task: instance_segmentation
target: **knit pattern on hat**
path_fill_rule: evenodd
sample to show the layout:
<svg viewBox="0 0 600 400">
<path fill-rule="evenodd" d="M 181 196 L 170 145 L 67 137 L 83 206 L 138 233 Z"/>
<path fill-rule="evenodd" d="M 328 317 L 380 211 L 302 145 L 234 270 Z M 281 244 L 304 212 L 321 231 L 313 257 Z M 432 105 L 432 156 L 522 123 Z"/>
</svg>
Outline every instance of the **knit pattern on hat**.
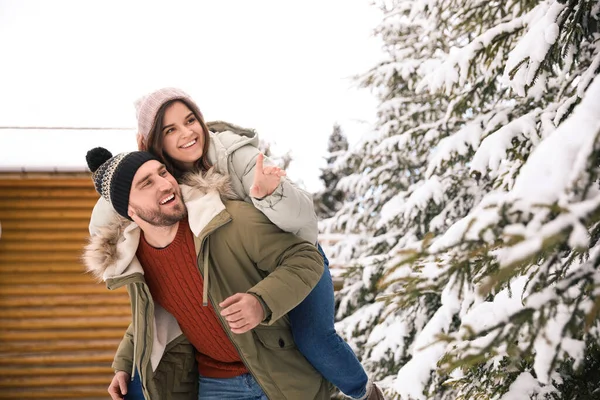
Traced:
<svg viewBox="0 0 600 400">
<path fill-rule="evenodd" d="M 92 176 L 96 189 L 102 197 L 111 203 L 110 194 L 110 190 L 114 174 L 117 168 L 128 153 L 121 153 L 114 157 L 109 160 L 103 164 L 94 172 Z"/>
<path fill-rule="evenodd" d="M 147 140 L 155 120 L 157 113 L 162 105 L 169 101 L 179 99 L 185 99 L 190 102 L 195 104 L 189 95 L 180 89 L 174 88 L 163 88 L 144 96 L 143 96 L 134 103 L 136 110 L 136 115 L 138 122 L 138 134 L 140 134 Z"/>
<path fill-rule="evenodd" d="M 121 153 L 113 157 L 111 153 L 102 148 L 96 148 L 89 151 L 86 157 L 89 166 L 92 171 L 92 177 L 96 191 L 113 206 L 117 213 L 126 218 L 131 219 L 128 215 L 129 196 L 133 179 L 138 169 L 146 162 L 152 160 L 158 160 L 155 156 L 148 152 L 140 151 L 125 153 Z M 101 157 L 109 158 L 96 168 L 99 153 Z"/>
</svg>

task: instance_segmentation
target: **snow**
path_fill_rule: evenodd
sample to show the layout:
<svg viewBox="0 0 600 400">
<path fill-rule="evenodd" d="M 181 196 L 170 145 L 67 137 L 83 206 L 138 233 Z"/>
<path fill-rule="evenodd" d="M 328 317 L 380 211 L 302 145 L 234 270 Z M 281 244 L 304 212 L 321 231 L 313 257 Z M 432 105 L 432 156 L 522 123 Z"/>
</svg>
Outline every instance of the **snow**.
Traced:
<svg viewBox="0 0 600 400">
<path fill-rule="evenodd" d="M 566 307 L 561 305 L 557 310 L 557 314 L 549 319 L 542 332 L 539 333 L 534 343 L 535 355 L 533 368 L 536 373 L 537 378 L 541 383 L 548 384 L 550 381 L 550 367 L 554 357 L 555 351 L 560 345 L 562 337 L 562 332 L 566 323 L 569 321 L 571 312 Z"/>
<path fill-rule="evenodd" d="M 489 192 L 469 215 L 458 221 L 432 243 L 429 252 L 435 254 L 467 240 L 479 240 L 481 233 L 500 222 L 497 208 L 505 204 L 512 204 L 513 209 L 537 213 L 527 225 L 511 224 L 504 229 L 504 234 L 524 236 L 524 240 L 513 245 L 495 250 L 494 254 L 501 266 L 506 266 L 526 259 L 539 252 L 545 240 L 570 228 L 569 246 L 584 249 L 589 246 L 589 233 L 581 221 L 600 207 L 600 197 L 590 192 L 591 198 L 572 205 L 564 204 L 565 211 L 549 222 L 544 220 L 548 214 L 540 204 L 551 204 L 557 201 L 567 201 L 566 193 L 574 187 L 588 168 L 588 161 L 600 130 L 600 102 L 600 77 L 590 87 L 583 100 L 560 126 L 543 138 L 537 137 L 536 126 L 540 111 L 536 110 L 503 126 L 482 141 L 471 163 L 471 170 L 496 171 L 511 145 L 511 140 L 518 135 L 537 138 L 536 146 L 519 173 L 510 192 Z M 524 308 L 521 298 L 527 277 L 521 277 L 511 283 L 511 297 L 506 289 L 497 294 L 491 302 L 474 301 L 466 295 L 449 303 L 447 294 L 444 304 L 427 323 L 422 332 L 414 339 L 412 358 L 398 373 L 394 389 L 405 398 L 424 399 L 423 391 L 432 371 L 443 354 L 447 351 L 445 343 L 435 341 L 436 334 L 446 331 L 449 314 L 461 310 L 461 330 L 469 325 L 479 331 L 505 320 Z M 571 314 L 563 305 L 544 327 L 534 342 L 535 353 L 534 365 L 537 381 L 528 373 L 521 374 L 503 398 L 511 399 L 524 393 L 539 394 L 554 390 L 551 385 L 550 366 L 557 350 L 564 352 L 577 361 L 582 359 L 585 345 L 582 341 L 562 336 L 563 328 Z M 396 199 L 394 210 L 398 215 L 421 207 L 433 198 L 431 188 L 424 190 L 432 179 L 440 180 L 435 176 L 416 184 L 414 191 L 403 203 Z M 536 309 L 547 306 L 555 293 L 551 290 L 527 297 L 526 306 Z M 432 280 L 444 270 L 435 263 L 426 263 L 418 276 Z M 446 155 L 451 151 L 446 144 L 459 136 L 450 137 L 442 142 L 432 160 L 441 160 L 440 153 Z M 473 349 L 482 348 L 493 337 L 489 334 L 469 342 Z M 499 360 L 505 354 L 501 346 L 495 359 Z M 439 187 L 433 184 L 434 193 L 438 193 Z M 386 210 L 387 216 L 393 213 Z M 453 286 L 449 283 L 446 290 Z"/>
<path fill-rule="evenodd" d="M 551 23 L 546 27 L 544 31 L 544 36 L 547 44 L 554 44 L 559 35 L 559 28 L 558 24 L 554 23 Z"/>
<path fill-rule="evenodd" d="M 527 137 L 531 137 L 537 134 L 536 121 L 536 117 L 539 113 L 538 109 L 511 122 L 505 125 L 484 139 L 472 160 L 471 166 L 471 170 L 480 172 L 482 174 L 487 174 L 488 167 L 492 172 L 497 170 L 502 160 L 506 159 L 507 155 L 507 150 L 513 147 L 512 140 L 520 135 Z"/>
<path fill-rule="evenodd" d="M 566 38 L 574 10 L 553 0 L 523 4 L 516 2 L 503 3 L 504 10 L 483 21 L 464 21 L 464 14 L 482 14 L 490 3 L 480 0 L 461 3 L 442 1 L 383 1 L 379 4 L 397 14 L 384 26 L 390 62 L 380 71 L 373 69 L 364 84 L 374 86 L 381 99 L 376 129 L 363 141 L 364 147 L 352 156 L 361 163 L 351 179 L 354 199 L 335 219 L 344 222 L 348 233 L 362 232 L 366 240 L 350 244 L 358 267 L 351 285 L 341 294 L 341 305 L 348 312 L 351 304 L 361 318 L 352 323 L 369 322 L 350 340 L 359 347 L 366 367 L 381 377 L 395 376 L 389 392 L 400 399 L 428 399 L 449 400 L 460 396 L 485 397 L 491 385 L 502 390 L 493 399 L 543 399 L 548 393 L 557 393 L 562 373 L 554 368 L 568 359 L 579 363 L 586 354 L 585 341 L 597 334 L 596 324 L 584 332 L 584 315 L 592 310 L 594 300 L 581 298 L 600 278 L 594 268 L 598 254 L 590 248 L 600 209 L 600 189 L 597 182 L 597 153 L 600 129 L 600 78 L 596 77 L 600 59 L 600 41 L 597 34 L 567 47 Z M 510 374 L 506 373 L 506 359 L 531 350 L 525 354 L 532 363 L 514 363 Z M 379 320 L 372 315 L 371 295 L 384 304 Z M 474 368 L 456 368 L 454 362 L 473 362 Z M 454 383 L 447 391 L 437 390 L 444 381 Z M 382 278 L 377 286 L 372 284 L 375 271 Z M 563 329 L 569 317 L 576 328 Z M 350 316 L 343 320 L 345 334 L 348 330 Z M 558 48 L 565 54 L 561 61 L 555 55 Z M 403 170 L 408 163 L 417 174 Z M 539 68 L 549 58 L 553 64 Z M 379 256 L 377 265 L 368 258 Z M 508 74 L 518 66 L 514 78 Z M 493 343 L 492 354 L 486 347 Z"/>
<path fill-rule="evenodd" d="M 478 118 L 467 124 L 454 134 L 443 139 L 438 143 L 437 148 L 431 153 L 433 154 L 429 162 L 426 176 L 430 177 L 436 170 L 440 168 L 443 162 L 450 160 L 453 154 L 465 155 L 470 147 L 476 149 L 479 145 L 482 135 L 484 131 L 483 127 L 485 118 Z M 503 118 L 499 114 L 498 118 Z"/>
<path fill-rule="evenodd" d="M 449 284 L 442 295 L 442 305 L 431 318 L 413 344 L 413 356 L 411 360 L 401 368 L 398 374 L 394 388 L 401 396 L 422 400 L 426 400 L 423 391 L 429 379 L 431 371 L 434 370 L 437 363 L 446 350 L 446 343 L 438 341 L 437 335 L 444 332 L 447 332 L 453 317 L 460 310 L 460 303 L 458 299 L 458 293 L 452 289 L 452 285 Z"/>
<path fill-rule="evenodd" d="M 508 266 L 526 259 L 540 250 L 544 240 L 552 237 L 564 231 L 570 227 L 579 225 L 579 220 L 585 218 L 600 207 L 600 195 L 591 200 L 579 203 L 577 206 L 573 206 L 564 213 L 539 228 L 534 220 L 527 228 L 526 238 L 522 241 L 513 246 L 507 247 L 496 251 L 497 258 L 501 266 Z M 577 244 L 581 245 L 585 241 L 585 247 L 587 247 L 587 233 L 575 232 L 576 237 L 572 240 L 577 240 Z"/>
<path fill-rule="evenodd" d="M 571 116 L 550 135 L 538 145 L 522 168 L 512 191 L 512 196 L 532 202 L 538 202 L 551 203 L 557 200 L 570 184 L 580 176 L 586 165 L 581 162 L 576 163 L 576 159 L 586 160 L 593 148 L 592 144 L 600 131 L 600 121 L 598 117 L 600 113 L 600 79 L 596 78 L 581 103 L 576 107 Z"/>
<path fill-rule="evenodd" d="M 499 221 L 500 217 L 498 211 L 488 206 L 494 205 L 496 201 L 504 200 L 502 194 L 493 192 L 487 195 L 475 209 L 467 216 L 456 222 L 445 232 L 432 243 L 429 250 L 432 254 L 455 245 L 465 240 L 478 240 L 482 231 L 488 228 L 495 226 Z"/>
<path fill-rule="evenodd" d="M 561 346 L 564 351 L 574 360 L 575 360 L 574 365 L 575 369 L 579 368 L 580 364 L 584 360 L 585 342 L 567 337 L 563 337 L 561 341 Z"/>
<path fill-rule="evenodd" d="M 532 98 L 536 101 L 539 101 L 546 92 L 547 88 L 548 72 L 542 71 L 538 73 L 537 78 L 533 81 L 533 85 L 528 89 L 528 96 Z"/>
<path fill-rule="evenodd" d="M 511 290 L 504 289 L 497 294 L 492 301 L 486 301 L 472 307 L 461 319 L 462 326 L 468 326 L 477 331 L 481 331 L 509 318 L 513 314 L 523 309 L 523 305 L 521 299 L 527 279 L 526 277 L 520 277 L 511 284 Z"/>
<path fill-rule="evenodd" d="M 406 322 L 397 316 L 390 316 L 384 320 L 381 324 L 376 326 L 370 334 L 366 343 L 366 346 L 371 347 L 370 359 L 377 361 L 383 359 L 390 350 L 394 355 L 394 360 L 397 362 L 404 350 L 404 337 L 410 332 L 407 332 Z"/>
<path fill-rule="evenodd" d="M 559 34 L 556 22 L 560 13 L 567 5 L 556 1 L 544 1 L 523 17 L 523 22 L 528 28 L 526 33 L 519 41 L 513 50 L 509 53 L 504 74 L 505 83 L 509 85 L 516 91 L 519 96 L 526 96 L 526 87 L 532 84 L 535 74 L 550 48 L 555 42 Z M 517 66 L 519 68 L 512 79 L 510 75 Z"/>
<path fill-rule="evenodd" d="M 377 319 L 381 312 L 384 306 L 382 302 L 375 302 L 361 309 L 355 313 L 336 323 L 335 326 L 336 331 L 347 337 L 351 337 L 355 331 L 359 332 L 367 328 L 371 324 L 373 320 Z M 358 340 L 364 340 L 365 338 L 358 337 Z M 352 346 L 353 342 L 348 343 Z"/>
<path fill-rule="evenodd" d="M 590 65 L 586 71 L 582 75 L 577 88 L 577 93 L 578 97 L 583 98 L 585 93 L 589 86 L 592 81 L 596 77 L 597 73 L 596 71 L 600 68 L 600 41 L 597 41 L 594 46 L 595 46 L 596 54 Z"/>
<path fill-rule="evenodd" d="M 376 271 L 376 270 L 375 266 L 371 265 L 366 265 L 363 271 L 363 275 L 362 277 L 364 286 L 370 286 L 370 283 L 373 275 Z"/>
<path fill-rule="evenodd" d="M 378 226 L 382 226 L 384 225 L 401 213 L 401 210 L 404 208 L 406 192 L 400 192 L 389 200 L 386 204 L 382 207 L 379 219 Z"/>
<path fill-rule="evenodd" d="M 528 372 L 522 372 L 517 378 L 510 386 L 509 391 L 502 396 L 500 400 L 521 400 L 531 398 L 530 396 L 540 393 L 541 386 L 539 382 Z"/>
<path fill-rule="evenodd" d="M 565 101 L 563 103 L 557 110 L 553 122 L 554 125 L 558 125 L 561 122 L 565 115 L 576 102 L 580 99 L 579 95 L 575 94 Z"/>
<path fill-rule="evenodd" d="M 506 267 L 525 260 L 542 249 L 543 242 L 543 238 L 535 236 L 526 240 L 524 240 L 515 245 L 500 250 L 496 252 L 497 259 L 502 267 Z"/>
<path fill-rule="evenodd" d="M 431 202 L 438 204 L 442 203 L 444 190 L 443 185 L 437 176 L 433 176 L 427 180 L 416 188 L 407 200 L 406 207 L 404 211 L 405 216 L 409 212 L 409 208 L 420 209 L 424 209 Z"/>
<path fill-rule="evenodd" d="M 578 221 L 573 221 L 572 226 L 572 231 L 569 237 L 568 243 L 571 248 L 576 249 L 581 249 L 579 250 L 585 249 L 589 246 L 590 240 L 590 236 L 585 226 Z"/>
<path fill-rule="evenodd" d="M 508 22 L 502 23 L 490 29 L 471 41 L 469 44 L 462 48 L 452 47 L 445 62 L 434 71 L 426 76 L 416 89 L 419 91 L 428 88 L 432 94 L 444 87 L 446 94 L 450 94 L 453 87 L 456 84 L 461 87 L 465 85 L 469 70 L 470 64 L 479 52 L 491 44 L 496 37 L 519 30 L 527 23 L 527 15 L 513 19 Z"/>
</svg>

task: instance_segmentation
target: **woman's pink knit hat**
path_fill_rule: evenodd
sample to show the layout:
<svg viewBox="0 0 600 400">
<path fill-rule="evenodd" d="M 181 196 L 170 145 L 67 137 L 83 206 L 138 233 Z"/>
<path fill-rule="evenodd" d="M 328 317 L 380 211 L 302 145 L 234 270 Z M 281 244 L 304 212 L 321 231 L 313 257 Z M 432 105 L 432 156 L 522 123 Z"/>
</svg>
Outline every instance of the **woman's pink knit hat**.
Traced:
<svg viewBox="0 0 600 400">
<path fill-rule="evenodd" d="M 179 99 L 184 99 L 194 104 L 195 103 L 188 94 L 181 90 L 176 88 L 163 88 L 144 96 L 143 96 L 133 103 L 136 109 L 136 115 L 138 122 L 138 133 L 140 134 L 147 140 L 155 120 L 158 111 L 163 104 L 169 101 Z"/>
</svg>

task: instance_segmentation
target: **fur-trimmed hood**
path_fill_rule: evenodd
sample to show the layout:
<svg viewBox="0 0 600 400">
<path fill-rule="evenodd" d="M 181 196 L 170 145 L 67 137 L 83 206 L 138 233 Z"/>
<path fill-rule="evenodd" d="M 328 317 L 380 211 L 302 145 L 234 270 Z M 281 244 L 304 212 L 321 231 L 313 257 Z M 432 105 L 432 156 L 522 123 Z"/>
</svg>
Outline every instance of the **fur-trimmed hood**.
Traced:
<svg viewBox="0 0 600 400">
<path fill-rule="evenodd" d="M 93 274 L 99 279 L 105 280 L 139 272 L 143 273 L 143 269 L 135 257 L 140 237 L 140 230 L 137 224 L 113 212 L 108 212 L 109 218 L 104 225 L 97 227 L 84 250 L 82 258 L 88 272 Z M 186 174 L 181 180 L 180 186 L 184 203 L 187 209 L 190 228 L 197 237 L 204 227 L 220 212 L 225 209 L 223 199 L 239 199 L 230 187 L 229 177 L 217 173 L 212 169 L 205 173 L 197 172 Z M 113 207 L 107 202 L 99 202 L 96 208 Z"/>
</svg>

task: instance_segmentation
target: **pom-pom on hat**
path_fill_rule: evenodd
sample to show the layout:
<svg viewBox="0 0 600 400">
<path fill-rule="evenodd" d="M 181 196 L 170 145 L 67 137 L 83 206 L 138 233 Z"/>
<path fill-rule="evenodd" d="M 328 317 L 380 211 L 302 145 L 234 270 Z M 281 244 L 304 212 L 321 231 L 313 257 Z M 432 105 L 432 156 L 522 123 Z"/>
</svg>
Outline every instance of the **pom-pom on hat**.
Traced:
<svg viewBox="0 0 600 400">
<path fill-rule="evenodd" d="M 86 160 L 89 168 L 92 172 L 92 177 L 96 191 L 111 204 L 118 214 L 129 219 L 128 212 L 129 197 L 133 179 L 138 169 L 145 163 L 151 160 L 158 160 L 155 156 L 148 152 L 142 151 L 138 151 L 126 153 L 121 153 L 113 157 L 107 149 L 100 147 L 87 151 Z"/>
</svg>

